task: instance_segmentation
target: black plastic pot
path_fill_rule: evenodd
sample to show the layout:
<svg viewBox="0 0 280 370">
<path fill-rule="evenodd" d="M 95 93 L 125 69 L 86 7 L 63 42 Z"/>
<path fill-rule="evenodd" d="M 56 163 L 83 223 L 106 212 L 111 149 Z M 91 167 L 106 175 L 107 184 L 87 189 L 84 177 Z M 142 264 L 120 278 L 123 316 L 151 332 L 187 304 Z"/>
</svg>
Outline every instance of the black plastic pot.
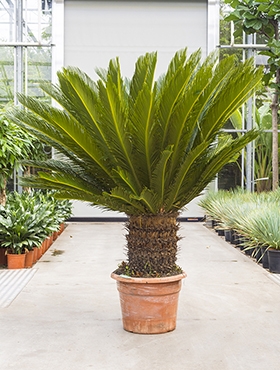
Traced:
<svg viewBox="0 0 280 370">
<path fill-rule="evenodd" d="M 280 273 L 280 250 L 270 248 L 269 250 L 268 248 L 268 257 L 269 267 L 269 271 L 273 273 Z"/>
<path fill-rule="evenodd" d="M 228 229 L 229 230 L 224 230 L 225 241 L 230 242 L 231 244 L 232 240 L 232 230 Z"/>
<path fill-rule="evenodd" d="M 269 269 L 267 268 L 269 268 L 269 264 L 268 257 L 267 249 L 266 247 L 262 247 L 261 249 L 262 259 L 262 264 L 263 268 Z"/>
<path fill-rule="evenodd" d="M 262 253 L 260 248 L 258 247 L 256 248 L 255 248 L 252 254 L 253 255 L 251 256 L 255 258 L 257 263 L 262 263 Z"/>
<path fill-rule="evenodd" d="M 220 228 L 216 229 L 216 233 L 217 232 L 219 236 L 224 236 L 224 229 L 218 229 Z"/>
</svg>

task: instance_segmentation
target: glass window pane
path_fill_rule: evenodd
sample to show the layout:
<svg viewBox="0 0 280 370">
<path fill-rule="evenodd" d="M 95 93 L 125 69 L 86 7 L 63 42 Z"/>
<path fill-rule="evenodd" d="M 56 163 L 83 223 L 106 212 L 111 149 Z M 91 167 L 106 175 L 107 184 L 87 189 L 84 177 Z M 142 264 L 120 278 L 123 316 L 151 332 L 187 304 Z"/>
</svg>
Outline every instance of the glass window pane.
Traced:
<svg viewBox="0 0 280 370">
<path fill-rule="evenodd" d="M 39 84 L 43 81 L 47 80 L 51 81 L 51 50 L 48 48 L 29 47 L 27 50 L 27 78 L 25 82 L 26 89 L 25 93 L 28 95 L 45 98 L 44 92 L 39 88 Z"/>
<path fill-rule="evenodd" d="M 14 94 L 14 47 L 0 47 L 0 106 L 2 106 L 13 100 Z"/>
</svg>

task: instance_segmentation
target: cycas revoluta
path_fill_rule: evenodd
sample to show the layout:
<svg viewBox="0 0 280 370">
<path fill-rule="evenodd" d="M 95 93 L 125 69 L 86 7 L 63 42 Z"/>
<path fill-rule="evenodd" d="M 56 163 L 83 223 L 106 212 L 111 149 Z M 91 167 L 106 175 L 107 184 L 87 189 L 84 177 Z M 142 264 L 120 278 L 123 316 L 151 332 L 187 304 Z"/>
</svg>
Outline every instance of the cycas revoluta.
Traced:
<svg viewBox="0 0 280 370">
<path fill-rule="evenodd" d="M 157 59 L 157 53 L 148 53 L 137 60 L 133 77 L 129 80 L 122 77 L 118 58 L 110 61 L 108 70 L 97 70 L 99 79 L 95 82 L 77 68 L 67 67 L 58 73 L 58 85 L 44 83 L 40 87 L 62 107 L 58 108 L 29 97 L 19 95 L 19 102 L 28 109 L 15 109 L 9 116 L 21 126 L 26 128 L 64 156 L 44 162 L 27 162 L 41 169 L 37 177 L 23 178 L 23 184 L 34 187 L 56 189 L 58 197 L 86 201 L 104 208 L 127 213 L 128 217 L 128 262 L 122 265 L 128 273 L 141 276 L 159 276 L 177 273 L 176 259 L 177 251 L 177 213 L 201 192 L 223 166 L 234 158 L 246 144 L 257 136 L 257 132 L 251 131 L 235 139 L 221 131 L 226 121 L 253 93 L 262 78 L 262 70 L 254 67 L 252 59 L 242 64 L 237 62 L 233 56 L 218 62 L 214 53 L 200 64 L 202 54 L 198 51 L 187 57 L 186 48 L 176 53 L 170 63 L 166 73 L 156 80 L 154 76 Z"/>
</svg>

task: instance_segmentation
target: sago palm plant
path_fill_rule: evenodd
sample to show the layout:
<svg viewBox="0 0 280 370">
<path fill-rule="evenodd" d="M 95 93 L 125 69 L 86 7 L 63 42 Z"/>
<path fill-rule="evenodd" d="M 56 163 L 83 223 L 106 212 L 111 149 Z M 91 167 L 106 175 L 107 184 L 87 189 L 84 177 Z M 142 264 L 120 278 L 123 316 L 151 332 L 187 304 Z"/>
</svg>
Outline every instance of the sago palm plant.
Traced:
<svg viewBox="0 0 280 370">
<path fill-rule="evenodd" d="M 111 60 L 107 70 L 97 69 L 98 80 L 95 82 L 77 68 L 67 67 L 58 73 L 58 85 L 45 83 L 40 86 L 60 107 L 52 106 L 30 97 L 19 95 L 19 100 L 26 109 L 16 109 L 9 115 L 12 120 L 30 131 L 49 145 L 53 146 L 63 156 L 43 162 L 27 162 L 42 169 L 38 176 L 25 179 L 23 184 L 34 187 L 56 189 L 58 197 L 86 201 L 104 208 L 126 213 L 130 217 L 127 226 L 127 260 L 118 271 L 136 276 L 163 276 L 175 274 L 180 270 L 176 264 L 177 253 L 178 229 L 177 217 L 180 210 L 199 194 L 222 167 L 234 157 L 250 141 L 257 137 L 257 132 L 251 131 L 236 139 L 220 132 L 229 117 L 250 97 L 262 78 L 262 70 L 254 68 L 252 60 L 241 64 L 231 57 L 218 62 L 214 53 L 201 62 L 201 52 L 197 51 L 188 57 L 185 48 L 174 55 L 164 75 L 155 80 L 157 53 L 148 53 L 138 58 L 132 79 L 123 78 L 118 58 Z"/>
</svg>

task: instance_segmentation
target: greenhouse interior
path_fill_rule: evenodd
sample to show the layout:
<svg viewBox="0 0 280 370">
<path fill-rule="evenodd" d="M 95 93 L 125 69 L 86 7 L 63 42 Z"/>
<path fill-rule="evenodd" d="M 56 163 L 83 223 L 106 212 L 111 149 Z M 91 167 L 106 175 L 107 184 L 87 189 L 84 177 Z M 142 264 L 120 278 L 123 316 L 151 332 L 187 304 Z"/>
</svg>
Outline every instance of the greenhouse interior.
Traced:
<svg viewBox="0 0 280 370">
<path fill-rule="evenodd" d="M 280 0 L 0 0 L 0 340 L 3 347 L 0 358 L 0 369 L 63 369 L 68 370 L 105 369 L 124 370 L 137 369 L 250 370 L 279 369 L 279 362 L 280 268 L 279 114 L 280 78 Z"/>
</svg>

